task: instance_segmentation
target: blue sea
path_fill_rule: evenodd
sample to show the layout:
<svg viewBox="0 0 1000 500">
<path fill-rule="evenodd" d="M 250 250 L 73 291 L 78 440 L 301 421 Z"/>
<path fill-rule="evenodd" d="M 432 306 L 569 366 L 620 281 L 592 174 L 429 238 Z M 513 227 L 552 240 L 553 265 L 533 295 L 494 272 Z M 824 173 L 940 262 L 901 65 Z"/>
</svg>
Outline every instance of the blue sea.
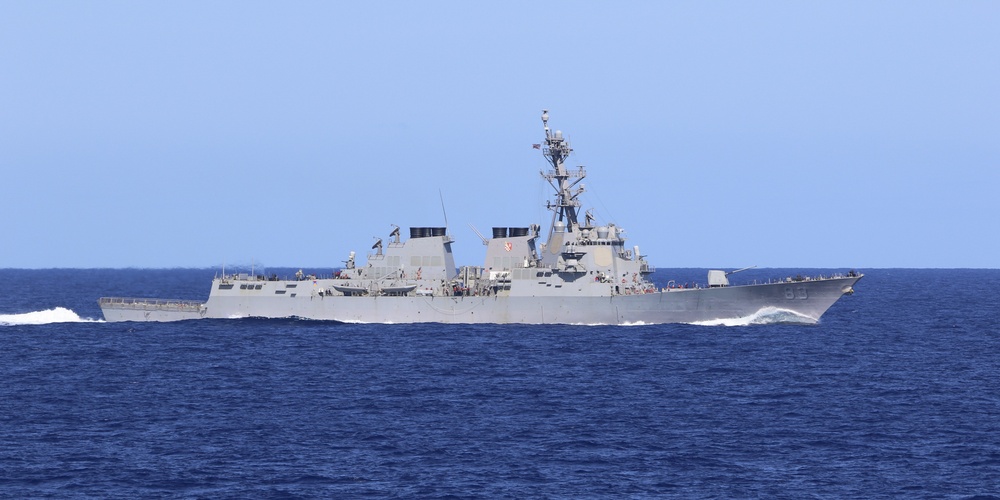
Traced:
<svg viewBox="0 0 1000 500">
<path fill-rule="evenodd" d="M 0 496 L 11 498 L 385 498 L 1000 498 L 1000 270 L 859 269 L 867 275 L 815 325 L 781 324 L 617 326 L 531 326 L 367 325 L 285 320 L 206 320 L 175 323 L 104 323 L 96 301 L 101 295 L 205 299 L 214 270 L 0 270 L 5 289 L 0 298 Z M 824 271 L 755 269 L 735 276 L 733 283 Z M 704 281 L 705 270 L 657 270 L 656 281 Z"/>
</svg>

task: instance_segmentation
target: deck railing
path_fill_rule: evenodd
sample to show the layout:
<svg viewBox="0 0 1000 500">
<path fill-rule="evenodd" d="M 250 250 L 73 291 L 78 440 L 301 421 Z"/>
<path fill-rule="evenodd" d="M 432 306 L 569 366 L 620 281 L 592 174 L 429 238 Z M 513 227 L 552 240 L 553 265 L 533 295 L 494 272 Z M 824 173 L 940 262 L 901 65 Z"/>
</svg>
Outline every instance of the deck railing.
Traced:
<svg viewBox="0 0 1000 500">
<path fill-rule="evenodd" d="M 167 299 L 138 298 L 116 297 L 103 297 L 98 300 L 101 307 L 108 307 L 126 309 L 150 309 L 161 310 L 192 311 L 196 312 L 200 310 L 203 305 L 203 302 L 191 300 Z"/>
</svg>

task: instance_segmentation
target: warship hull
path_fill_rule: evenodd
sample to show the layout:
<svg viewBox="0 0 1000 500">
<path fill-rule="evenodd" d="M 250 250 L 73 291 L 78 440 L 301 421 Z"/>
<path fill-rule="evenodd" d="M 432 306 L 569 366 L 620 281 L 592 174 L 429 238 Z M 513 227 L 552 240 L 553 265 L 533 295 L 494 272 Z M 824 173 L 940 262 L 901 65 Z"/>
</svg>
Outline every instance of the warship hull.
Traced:
<svg viewBox="0 0 1000 500">
<path fill-rule="evenodd" d="M 145 299 L 102 299 L 101 306 L 106 321 L 172 321 L 209 318 L 223 319 L 242 318 L 289 318 L 357 323 L 440 323 L 463 324 L 490 323 L 615 325 L 681 323 L 703 323 L 751 318 L 763 314 L 779 315 L 784 322 L 815 323 L 844 293 L 853 293 L 853 287 L 859 276 L 712 288 L 665 289 L 643 293 L 602 296 L 422 295 L 392 296 L 350 296 L 325 293 L 337 280 L 293 281 L 264 281 L 258 290 L 219 290 L 225 284 L 216 279 L 211 297 L 199 307 L 178 308 L 170 302 Z M 287 293 L 290 284 L 300 291 L 293 296 Z"/>
<path fill-rule="evenodd" d="M 689 288 L 658 288 L 648 277 L 655 271 L 636 246 L 628 247 L 625 229 L 610 221 L 600 222 L 593 209 L 582 211 L 584 166 L 568 169 L 565 164 L 573 150 L 561 131 L 549 129 L 547 110 L 542 113 L 545 141 L 532 147 L 541 152 L 552 169 L 540 175 L 554 188 L 554 198 L 545 205 L 553 214 L 546 238 L 537 223 L 524 227 L 493 227 L 491 239 L 474 230 L 488 248 L 482 266 L 456 268 L 452 248 L 453 240 L 446 227 L 411 227 L 406 241 L 395 223 L 387 245 L 378 237 L 364 265 L 357 264 L 352 250 L 343 268 L 328 276 L 297 272 L 294 279 L 236 274 L 214 278 L 208 299 L 205 303 L 162 299 L 101 298 L 99 302 L 107 321 L 173 321 L 208 318 L 294 318 L 361 323 L 566 324 L 622 325 L 627 324 L 697 323 L 745 319 L 767 314 L 786 322 L 816 322 L 842 295 L 852 293 L 859 274 L 812 279 L 799 277 L 761 284 L 730 286 L 728 276 L 739 271 L 709 270 L 707 283 Z"/>
</svg>

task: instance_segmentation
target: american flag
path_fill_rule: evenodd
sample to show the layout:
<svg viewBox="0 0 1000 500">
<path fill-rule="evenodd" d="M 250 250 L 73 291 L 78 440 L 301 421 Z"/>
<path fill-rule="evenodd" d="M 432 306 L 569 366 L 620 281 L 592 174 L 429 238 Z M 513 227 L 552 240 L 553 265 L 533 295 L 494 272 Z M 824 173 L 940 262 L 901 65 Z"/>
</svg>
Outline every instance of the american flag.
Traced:
<svg viewBox="0 0 1000 500">
<path fill-rule="evenodd" d="M 541 148 L 541 144 L 532 144 L 533 149 L 539 149 Z"/>
</svg>

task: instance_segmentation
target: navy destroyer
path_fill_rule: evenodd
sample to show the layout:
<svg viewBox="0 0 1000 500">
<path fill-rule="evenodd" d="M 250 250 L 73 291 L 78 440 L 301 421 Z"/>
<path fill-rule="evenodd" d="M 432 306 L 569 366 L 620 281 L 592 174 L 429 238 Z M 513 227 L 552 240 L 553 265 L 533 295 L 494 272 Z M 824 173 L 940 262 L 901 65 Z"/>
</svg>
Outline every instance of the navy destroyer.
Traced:
<svg viewBox="0 0 1000 500">
<path fill-rule="evenodd" d="M 590 212 L 581 212 L 585 167 L 570 169 L 564 164 L 573 150 L 562 132 L 549 129 L 547 111 L 543 111 L 544 143 L 536 145 L 552 168 L 541 175 L 554 189 L 554 198 L 546 204 L 553 216 L 545 233 L 537 223 L 521 227 L 494 227 L 490 239 L 480 235 L 487 247 L 483 265 L 456 267 L 452 251 L 453 240 L 445 227 L 409 227 L 409 238 L 403 238 L 397 225 L 386 242 L 378 240 L 363 265 L 355 262 L 356 252 L 352 252 L 342 268 L 325 277 L 300 273 L 290 277 L 222 273 L 213 280 L 207 301 L 112 297 L 98 299 L 106 321 L 170 321 L 207 318 L 290 318 L 372 323 L 409 323 L 646 324 L 719 322 L 778 312 L 797 322 L 816 322 L 841 296 L 853 293 L 853 286 L 863 275 L 854 272 L 818 278 L 792 278 L 745 285 L 730 285 L 727 271 L 709 270 L 705 285 L 659 288 L 649 279 L 654 270 L 637 246 L 627 247 L 624 229 L 613 223 L 597 226 Z"/>
</svg>

